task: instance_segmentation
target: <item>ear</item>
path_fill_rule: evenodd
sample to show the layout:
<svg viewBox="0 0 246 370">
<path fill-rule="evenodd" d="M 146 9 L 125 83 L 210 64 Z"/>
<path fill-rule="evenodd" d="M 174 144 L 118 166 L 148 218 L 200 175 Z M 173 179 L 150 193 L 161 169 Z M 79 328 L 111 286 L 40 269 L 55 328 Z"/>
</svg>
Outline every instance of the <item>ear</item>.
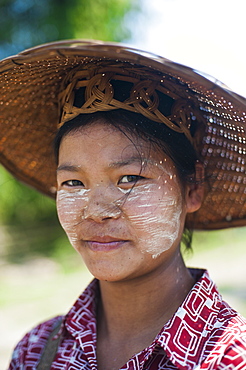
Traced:
<svg viewBox="0 0 246 370">
<path fill-rule="evenodd" d="M 195 167 L 196 171 L 190 182 L 187 187 L 186 198 L 186 203 L 187 213 L 192 213 L 198 210 L 201 206 L 204 195 L 204 167 L 202 163 L 198 162 L 197 162 Z"/>
</svg>

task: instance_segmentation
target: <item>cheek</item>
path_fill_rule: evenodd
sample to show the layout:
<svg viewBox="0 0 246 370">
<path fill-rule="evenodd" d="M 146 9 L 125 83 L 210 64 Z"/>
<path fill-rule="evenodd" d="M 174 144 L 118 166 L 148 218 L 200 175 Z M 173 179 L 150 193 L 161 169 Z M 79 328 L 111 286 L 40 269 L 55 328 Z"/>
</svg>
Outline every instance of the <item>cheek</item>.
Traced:
<svg viewBox="0 0 246 370">
<path fill-rule="evenodd" d="M 175 183 L 166 191 L 161 188 L 163 187 L 150 186 L 146 186 L 135 191 L 135 195 L 130 198 L 128 203 L 133 212 L 131 214 L 129 218 L 136 232 L 139 245 L 142 252 L 151 254 L 153 258 L 157 257 L 163 252 L 171 248 L 176 241 L 180 238 L 183 228 L 182 222 L 183 202 L 179 186 Z"/>
<path fill-rule="evenodd" d="M 61 190 L 57 193 L 57 211 L 59 220 L 69 239 L 72 245 L 76 243 L 77 239 L 76 226 L 80 223 L 82 219 L 83 211 L 86 207 L 88 203 L 88 196 L 87 191 L 83 189 L 72 193 Z"/>
</svg>

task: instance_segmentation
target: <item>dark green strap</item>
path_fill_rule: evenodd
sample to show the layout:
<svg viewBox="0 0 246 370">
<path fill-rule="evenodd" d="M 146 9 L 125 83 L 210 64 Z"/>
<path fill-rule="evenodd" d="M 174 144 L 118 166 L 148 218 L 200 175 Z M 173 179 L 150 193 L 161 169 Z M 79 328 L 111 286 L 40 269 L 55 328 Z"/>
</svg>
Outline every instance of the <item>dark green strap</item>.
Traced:
<svg viewBox="0 0 246 370">
<path fill-rule="evenodd" d="M 56 323 L 54 328 L 50 334 L 47 341 L 40 359 L 40 361 L 36 369 L 39 370 L 50 370 L 52 365 L 52 363 L 56 355 L 61 339 L 61 335 L 57 335 L 58 333 L 60 329 L 62 324 L 63 318 L 59 318 L 59 319 Z M 56 335 L 58 337 L 54 338 Z"/>
</svg>

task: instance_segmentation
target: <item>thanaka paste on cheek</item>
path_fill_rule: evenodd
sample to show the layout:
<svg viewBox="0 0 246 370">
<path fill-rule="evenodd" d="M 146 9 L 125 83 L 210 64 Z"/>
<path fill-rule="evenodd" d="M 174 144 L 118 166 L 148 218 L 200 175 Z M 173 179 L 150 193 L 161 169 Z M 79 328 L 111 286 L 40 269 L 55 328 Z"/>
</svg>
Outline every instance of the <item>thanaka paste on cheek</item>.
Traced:
<svg viewBox="0 0 246 370">
<path fill-rule="evenodd" d="M 134 188 L 127 198 L 128 205 L 130 206 L 134 203 L 139 204 L 137 207 L 138 211 L 134 215 L 130 215 L 129 219 L 134 226 L 138 236 L 138 243 L 142 253 L 150 253 L 154 259 L 165 251 L 172 247 L 173 243 L 177 240 L 180 234 L 180 220 L 182 212 L 182 196 L 178 192 L 177 182 L 174 181 L 173 187 L 169 188 L 169 190 L 165 192 L 165 186 L 161 187 L 158 189 L 161 195 L 158 203 L 152 203 L 152 196 L 156 190 L 156 185 L 144 185 Z M 170 181 L 168 181 L 168 185 L 170 186 Z"/>
<path fill-rule="evenodd" d="M 78 238 L 77 228 L 82 219 L 81 210 L 87 206 L 88 202 L 88 189 L 80 189 L 78 190 L 69 191 L 63 190 L 59 190 L 57 193 L 57 206 L 58 216 L 61 224 L 66 233 L 71 244 L 75 249 L 77 244 Z"/>
</svg>

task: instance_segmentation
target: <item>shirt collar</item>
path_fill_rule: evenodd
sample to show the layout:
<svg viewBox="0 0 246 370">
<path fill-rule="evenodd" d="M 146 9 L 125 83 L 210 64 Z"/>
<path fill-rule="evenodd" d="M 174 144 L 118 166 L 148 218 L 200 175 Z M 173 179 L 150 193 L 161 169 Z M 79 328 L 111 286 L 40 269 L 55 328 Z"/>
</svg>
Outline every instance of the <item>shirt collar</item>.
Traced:
<svg viewBox="0 0 246 370">
<path fill-rule="evenodd" d="M 162 329 L 153 342 L 145 351 L 145 358 L 149 356 L 157 346 L 162 348 L 175 366 L 181 370 L 194 370 L 202 354 L 202 350 L 210 335 L 211 331 L 216 325 L 216 321 L 221 305 L 222 299 L 215 285 L 209 276 L 207 271 L 196 269 L 190 269 L 190 271 L 197 282 L 193 287 L 182 304 L 173 316 Z M 65 321 L 65 326 L 69 333 L 81 342 L 81 337 L 89 339 L 85 332 L 90 336 L 96 347 L 96 312 L 97 302 L 99 295 L 99 287 L 98 280 L 94 279 L 82 294 L 67 315 Z"/>
<path fill-rule="evenodd" d="M 94 329 L 96 326 L 96 314 L 97 304 L 99 293 L 99 287 L 98 280 L 94 279 L 87 287 L 80 297 L 77 300 L 71 309 L 66 316 L 65 321 L 65 325 L 67 329 L 74 337 L 78 337 L 87 330 Z"/>
<path fill-rule="evenodd" d="M 193 287 L 182 304 L 170 320 L 169 320 L 160 333 L 157 342 L 164 350 L 172 362 L 178 369 L 187 370 L 191 370 L 195 369 L 202 355 L 203 349 L 211 334 L 211 332 L 217 324 L 216 322 L 222 303 L 222 298 L 213 282 L 210 278 L 207 271 L 195 269 L 189 269 L 194 277 L 201 275 L 201 277 Z"/>
</svg>

